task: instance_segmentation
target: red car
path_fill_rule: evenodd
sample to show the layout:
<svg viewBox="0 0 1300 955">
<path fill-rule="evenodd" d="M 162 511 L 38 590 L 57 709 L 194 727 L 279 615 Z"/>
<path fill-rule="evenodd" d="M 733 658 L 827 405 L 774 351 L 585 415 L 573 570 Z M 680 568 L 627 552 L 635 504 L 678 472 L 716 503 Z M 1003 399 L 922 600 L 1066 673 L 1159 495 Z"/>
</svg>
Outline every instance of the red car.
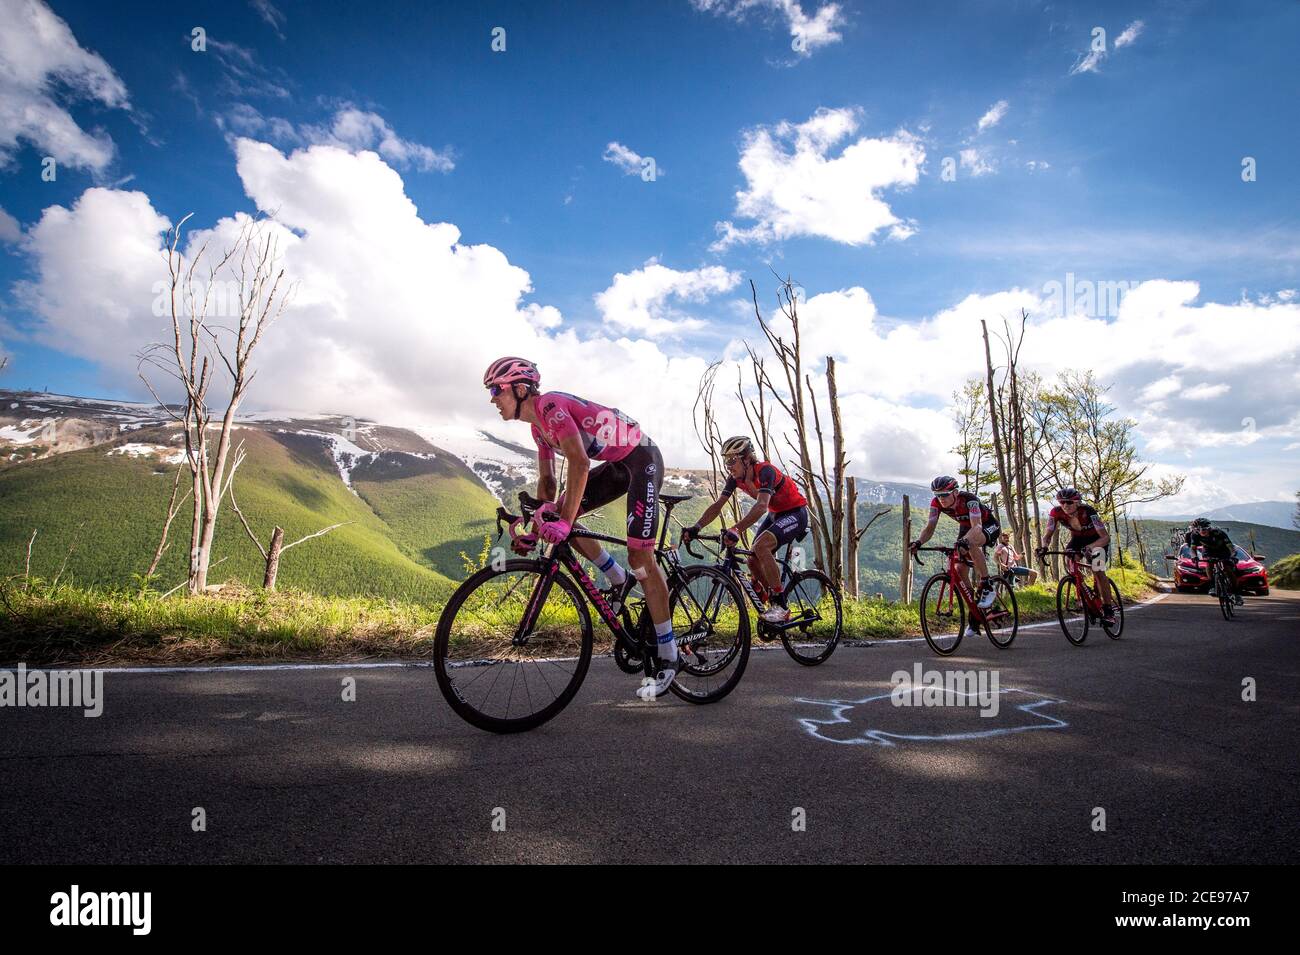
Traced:
<svg viewBox="0 0 1300 955">
<path fill-rule="evenodd" d="M 1198 547 L 1195 555 L 1185 543 L 1179 550 L 1174 570 L 1174 583 L 1177 591 L 1195 593 L 1208 591 L 1210 582 L 1206 563 Z M 1264 559 L 1264 555 L 1251 555 L 1239 546 L 1233 546 L 1238 574 L 1238 585 L 1241 593 L 1265 596 L 1269 594 L 1269 588 L 1266 568 L 1260 561 Z"/>
</svg>

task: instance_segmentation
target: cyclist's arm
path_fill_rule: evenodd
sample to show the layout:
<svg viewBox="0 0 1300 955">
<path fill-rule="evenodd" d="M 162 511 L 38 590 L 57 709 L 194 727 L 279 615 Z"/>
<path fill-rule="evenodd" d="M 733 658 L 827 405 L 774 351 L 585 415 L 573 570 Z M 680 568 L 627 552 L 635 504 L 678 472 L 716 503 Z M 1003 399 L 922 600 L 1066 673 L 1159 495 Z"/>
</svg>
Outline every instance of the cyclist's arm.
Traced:
<svg viewBox="0 0 1300 955">
<path fill-rule="evenodd" d="M 1093 529 L 1099 536 L 1098 540 L 1094 542 L 1092 546 L 1098 548 L 1105 548 L 1110 542 L 1110 535 L 1107 527 L 1105 523 L 1101 518 L 1099 514 L 1094 514 L 1091 519 L 1091 525 Z"/>
<path fill-rule="evenodd" d="M 766 513 L 771 496 L 771 492 L 763 488 L 759 492 L 755 503 L 737 524 L 736 529 L 738 533 L 742 533 L 759 520 Z"/>
<path fill-rule="evenodd" d="M 1050 550 L 1055 547 L 1058 525 L 1055 518 L 1050 513 L 1044 530 L 1042 545 L 1042 549 L 1046 550 Z"/>
<path fill-rule="evenodd" d="M 546 457 L 539 453 L 538 462 L 538 479 L 536 496 L 541 501 L 554 501 L 557 493 L 557 486 L 553 464 L 553 457 Z"/>
<path fill-rule="evenodd" d="M 939 512 L 937 508 L 931 506 L 928 521 L 913 543 L 918 546 L 924 545 L 933 535 L 936 528 L 939 517 Z"/>
<path fill-rule="evenodd" d="M 723 494 L 708 506 L 696 523 L 696 526 L 703 528 L 708 527 L 718 516 L 730 498 L 730 494 Z"/>
<path fill-rule="evenodd" d="M 568 463 L 567 480 L 561 517 L 571 525 L 576 523 L 590 468 L 590 462 L 582 439 L 576 430 L 572 433 L 563 435 L 560 440 L 560 450 Z"/>
</svg>

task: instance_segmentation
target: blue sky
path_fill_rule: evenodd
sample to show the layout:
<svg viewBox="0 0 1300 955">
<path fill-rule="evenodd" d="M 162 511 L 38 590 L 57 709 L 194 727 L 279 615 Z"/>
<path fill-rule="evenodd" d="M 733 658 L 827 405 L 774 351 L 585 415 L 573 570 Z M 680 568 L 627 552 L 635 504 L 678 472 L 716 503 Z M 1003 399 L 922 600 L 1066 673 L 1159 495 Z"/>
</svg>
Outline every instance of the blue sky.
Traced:
<svg viewBox="0 0 1300 955">
<path fill-rule="evenodd" d="M 637 324 L 613 320 L 596 297 L 652 259 L 669 271 L 701 274 L 693 294 L 652 293 L 651 313 L 683 324 L 667 335 L 639 328 L 655 362 L 722 357 L 754 329 L 743 305 L 751 277 L 770 301 L 772 268 L 795 276 L 811 297 L 865 288 L 871 313 L 825 320 L 871 323 L 870 349 L 900 325 L 931 330 L 931 344 L 906 352 L 898 335 L 887 348 L 922 372 L 939 350 L 976 348 L 978 325 L 949 334 L 938 317 L 973 296 L 994 310 L 1055 280 L 1196 282 L 1195 298 L 1171 296 L 1199 320 L 1190 334 L 1213 349 L 1205 305 L 1251 303 L 1252 318 L 1284 328 L 1273 356 L 1243 359 L 1216 378 L 1214 364 L 1153 353 L 1111 361 L 1104 350 L 1150 340 L 1045 323 L 1040 334 L 1077 334 L 1078 341 L 1043 344 L 1045 373 L 1062 353 L 1115 382 L 1120 409 L 1133 414 L 1170 398 L 1142 428 L 1152 458 L 1238 500 L 1286 495 L 1300 445 L 1300 401 L 1253 410 L 1259 380 L 1294 357 L 1300 238 L 1294 50 L 1282 38 L 1300 35 L 1300 5 L 1286 4 L 843 3 L 829 12 L 814 0 L 632 4 L 305 4 L 275 3 L 50 4 L 83 55 L 96 55 L 120 81 L 130 105 L 91 93 L 50 66 L 38 83 L 11 83 L 5 96 L 45 95 L 89 136 L 112 145 L 107 162 L 61 162 L 56 182 L 41 182 L 41 158 L 58 150 L 39 129 L 1 137 L 0 206 L 14 221 L 0 256 L 0 346 L 12 358 L 3 385 L 140 397 L 121 361 L 103 359 L 92 336 L 53 318 L 14 284 L 49 281 L 54 246 L 31 238 L 47 208 L 71 209 L 91 186 L 144 194 L 158 215 L 206 229 L 256 205 L 235 163 L 239 134 L 285 153 L 341 141 L 325 134 L 343 111 L 380 120 L 401 151 L 383 154 L 424 223 L 454 222 L 463 245 L 496 248 L 532 283 L 519 301 L 554 307 L 564 318 L 546 334 L 636 340 Z M 857 221 L 858 239 L 828 236 L 804 213 L 784 231 L 718 248 L 718 223 L 763 228 L 765 217 L 738 215 L 736 193 L 756 190 L 739 163 L 762 130 L 791 155 L 795 128 L 828 113 L 848 124 L 807 175 L 828 175 L 848 145 L 867 140 L 922 159 L 913 181 L 888 184 L 871 193 L 909 235 Z M 964 366 L 954 365 L 954 378 L 908 391 L 862 382 L 863 415 L 902 409 L 939 415 Z M 945 435 L 915 445 L 907 462 L 872 456 L 880 434 L 864 426 L 859 460 L 879 477 L 918 477 L 943 463 Z M 612 142 L 657 164 L 652 183 L 605 158 Z M 830 25 L 800 52 L 792 49 L 793 10 Z M 1238 445 L 1231 436 L 1250 410 L 1266 435 Z M 1106 30 L 1105 53 L 1086 63 L 1096 26 Z M 191 50 L 192 27 L 207 30 L 208 50 Z M 1255 158 L 1256 181 L 1242 182 L 1242 157 Z M 1187 429 L 1227 436 L 1200 443 L 1185 438 Z M 491 50 L 493 28 L 505 28 L 506 51 Z M 945 157 L 957 163 L 955 181 L 941 176 Z M 36 0 L 2 0 L 15 14 Z"/>
</svg>

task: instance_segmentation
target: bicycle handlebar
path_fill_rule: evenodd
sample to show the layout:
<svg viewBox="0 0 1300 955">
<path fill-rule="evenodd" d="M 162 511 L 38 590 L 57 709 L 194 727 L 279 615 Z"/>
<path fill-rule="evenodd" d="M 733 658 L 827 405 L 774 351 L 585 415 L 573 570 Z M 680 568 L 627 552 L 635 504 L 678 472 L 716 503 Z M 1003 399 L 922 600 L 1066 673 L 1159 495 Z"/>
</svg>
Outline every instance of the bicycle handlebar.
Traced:
<svg viewBox="0 0 1300 955">
<path fill-rule="evenodd" d="M 1077 561 L 1084 555 L 1081 551 L 1067 550 L 1054 551 L 1045 551 L 1039 555 L 1039 562 L 1044 565 L 1048 562 L 1044 559 L 1048 556 L 1064 556 Z"/>
</svg>

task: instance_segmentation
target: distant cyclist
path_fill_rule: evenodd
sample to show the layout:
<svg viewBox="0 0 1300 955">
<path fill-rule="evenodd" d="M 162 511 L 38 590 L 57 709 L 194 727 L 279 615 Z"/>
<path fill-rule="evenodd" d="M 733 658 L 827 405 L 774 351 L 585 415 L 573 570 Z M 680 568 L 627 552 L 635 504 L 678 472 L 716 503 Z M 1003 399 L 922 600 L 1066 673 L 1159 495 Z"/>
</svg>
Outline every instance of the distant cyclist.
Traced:
<svg viewBox="0 0 1300 955">
<path fill-rule="evenodd" d="M 562 392 L 540 393 L 540 375 L 535 364 L 523 358 L 505 357 L 491 363 L 482 380 L 502 418 L 529 422 L 538 452 L 538 499 L 554 502 L 558 491 L 554 465 L 557 450 L 568 463 L 566 491 L 558 504 L 558 519 L 539 523 L 538 535 L 552 545 L 566 541 L 579 515 L 626 497 L 628 560 L 634 577 L 642 586 L 657 638 L 659 662 L 653 696 L 663 692 L 681 667 L 669 611 L 667 582 L 654 557 L 659 518 L 657 501 L 664 474 L 661 452 L 632 419 L 617 410 Z M 588 538 L 575 538 L 571 544 L 599 567 L 611 585 L 609 596 L 626 595 L 627 573 L 599 543 Z M 642 698 L 652 697 L 649 686 L 637 691 Z M 600 462 L 592 470 L 590 461 Z"/>
<path fill-rule="evenodd" d="M 1058 526 L 1067 527 L 1071 535 L 1065 549 L 1079 552 L 1083 558 L 1082 562 L 1092 570 L 1098 593 L 1103 605 L 1103 621 L 1108 624 L 1115 624 L 1114 589 L 1105 572 L 1108 565 L 1110 536 L 1105 523 L 1096 509 L 1083 502 L 1081 493 L 1069 486 L 1060 490 L 1056 496 L 1057 505 L 1050 510 L 1044 536 L 1044 545 L 1036 550 L 1040 558 L 1055 545 Z"/>
<path fill-rule="evenodd" d="M 945 514 L 959 523 L 960 532 L 958 541 L 965 544 L 972 563 L 979 576 L 977 606 L 984 611 L 991 608 L 995 600 L 995 593 L 989 578 L 987 561 L 983 549 L 996 544 L 1001 528 L 989 508 L 983 504 L 976 494 L 959 490 L 959 483 L 955 477 L 943 475 L 932 480 L 931 489 L 935 495 L 930 504 L 928 522 L 910 547 L 913 554 L 931 538 L 935 531 L 940 515 Z"/>
<path fill-rule="evenodd" d="M 745 530 L 759 521 L 748 564 L 751 572 L 769 596 L 770 605 L 760 616 L 769 623 L 782 623 L 791 619 L 781 584 L 780 571 L 774 556 L 775 549 L 805 537 L 809 527 L 807 501 L 794 480 L 767 461 L 759 461 L 749 437 L 737 436 L 726 440 L 721 448 L 728 479 L 718 498 L 708 506 L 697 523 L 682 530 L 682 543 L 687 543 L 715 520 L 738 487 L 756 502 L 737 524 L 723 532 L 725 543 L 737 543 Z"/>
<path fill-rule="evenodd" d="M 1189 530 L 1184 536 L 1185 543 L 1192 547 L 1200 547 L 1207 564 L 1207 573 L 1211 581 L 1210 596 L 1218 596 L 1213 583 L 1214 578 L 1211 566 L 1212 562 L 1220 562 L 1233 585 L 1233 601 L 1237 606 L 1245 602 L 1239 592 L 1237 563 L 1235 557 L 1235 546 L 1224 529 L 1213 527 L 1207 518 L 1196 518 L 1189 526 Z"/>
</svg>

